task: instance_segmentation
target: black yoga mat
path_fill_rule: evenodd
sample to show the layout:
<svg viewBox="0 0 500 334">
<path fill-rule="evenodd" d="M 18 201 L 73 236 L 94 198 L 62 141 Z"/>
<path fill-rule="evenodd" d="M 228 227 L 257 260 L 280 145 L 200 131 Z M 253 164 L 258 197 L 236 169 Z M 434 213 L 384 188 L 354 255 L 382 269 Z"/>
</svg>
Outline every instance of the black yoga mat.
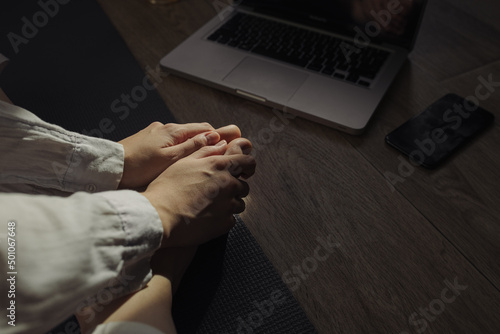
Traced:
<svg viewBox="0 0 500 334">
<path fill-rule="evenodd" d="M 1 5 L 0 20 L 1 33 L 0 52 L 11 60 L 0 77 L 0 85 L 13 102 L 31 111 L 46 121 L 60 125 L 69 130 L 117 141 L 136 132 L 154 121 L 167 122 L 175 121 L 167 107 L 154 89 L 154 85 L 163 79 L 156 73 L 152 80 L 145 80 L 145 69 L 141 69 L 123 41 L 99 5 L 94 1 L 70 1 L 65 5 L 52 6 L 53 17 L 39 13 L 47 13 L 39 3 L 59 3 L 51 0 L 18 0 Z M 43 17 L 47 18 L 45 25 L 41 25 Z"/>
<path fill-rule="evenodd" d="M 162 78 L 145 79 L 145 70 L 140 67 L 100 7 L 94 0 L 72 1 L 60 5 L 56 0 L 18 1 L 3 4 L 0 14 L 0 52 L 10 58 L 11 62 L 0 77 L 0 86 L 15 103 L 33 112 L 46 121 L 60 125 L 70 130 L 117 141 L 140 130 L 153 121 L 174 122 L 174 118 L 152 86 Z M 179 334 L 271 333 L 276 334 L 317 333 L 298 304 L 239 217 L 237 225 L 228 235 L 212 241 L 200 247 L 174 298 L 174 318 Z M 50 333 L 74 333 L 74 317 L 54 329 Z"/>
</svg>

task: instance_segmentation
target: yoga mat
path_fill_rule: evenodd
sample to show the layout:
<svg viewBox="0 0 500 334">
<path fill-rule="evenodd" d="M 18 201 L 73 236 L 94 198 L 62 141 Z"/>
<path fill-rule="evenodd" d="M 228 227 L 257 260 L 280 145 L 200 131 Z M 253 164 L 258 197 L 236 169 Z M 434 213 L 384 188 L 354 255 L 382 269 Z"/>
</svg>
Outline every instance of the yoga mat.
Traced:
<svg viewBox="0 0 500 334">
<path fill-rule="evenodd" d="M 10 58 L 11 62 L 0 77 L 0 85 L 15 104 L 19 105 L 33 112 L 46 121 L 60 125 L 69 130 L 114 140 L 119 140 L 140 130 L 153 121 L 174 122 L 174 118 L 152 85 L 161 78 L 145 81 L 145 70 L 140 67 L 115 29 L 95 0 L 71 1 L 63 5 L 42 8 L 39 1 L 17 1 L 3 4 L 0 14 L 0 28 L 3 36 L 0 40 L 0 52 Z M 200 247 L 174 298 L 173 315 L 179 334 L 271 333 L 276 334 L 317 333 L 298 304 L 241 219 L 237 216 L 237 224 L 228 235 L 216 239 Z M 49 333 L 79 333 L 74 328 L 75 318 L 72 317 Z M 34 29 L 22 28 L 35 20 L 41 26 Z M 42 0 L 41 3 L 56 3 Z M 39 14 L 43 10 L 47 15 Z"/>
<path fill-rule="evenodd" d="M 52 6 L 53 16 L 39 14 L 44 12 L 38 1 L 17 0 L 3 4 L 0 13 L 0 24 L 2 35 L 0 42 L 0 52 L 11 60 L 0 77 L 0 85 L 14 103 L 29 110 L 48 122 L 57 124 L 69 130 L 118 141 L 144 128 L 153 121 L 174 122 L 174 118 L 156 91 L 147 89 L 163 79 L 159 77 L 150 81 L 145 81 L 145 71 L 139 65 L 99 5 L 94 1 L 70 1 L 66 4 L 58 6 L 57 12 Z M 47 17 L 46 24 L 39 27 L 35 25 L 42 17 Z M 57 1 L 43 0 L 42 3 L 57 3 Z"/>
</svg>

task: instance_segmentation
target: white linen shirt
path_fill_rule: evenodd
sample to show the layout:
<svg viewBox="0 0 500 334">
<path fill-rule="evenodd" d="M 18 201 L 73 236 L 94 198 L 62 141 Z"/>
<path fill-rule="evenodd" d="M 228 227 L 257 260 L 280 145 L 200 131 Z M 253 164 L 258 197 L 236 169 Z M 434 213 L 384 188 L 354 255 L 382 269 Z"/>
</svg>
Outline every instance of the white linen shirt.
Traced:
<svg viewBox="0 0 500 334">
<path fill-rule="evenodd" d="M 1 304 L 0 333 L 42 333 L 48 331 L 75 312 L 80 312 L 84 320 L 89 320 L 113 299 L 140 289 L 151 279 L 150 259 L 156 249 L 160 247 L 163 231 L 162 225 L 156 210 L 144 196 L 135 191 L 116 189 L 122 177 L 124 158 L 123 146 L 107 140 L 85 136 L 45 122 L 25 109 L 0 101 L 0 271 L 0 298 Z M 8 259 L 13 259 L 13 247 L 8 251 L 8 232 L 14 232 L 15 248 L 15 264 L 8 263 Z M 10 311 L 5 309 L 15 302 L 15 327 L 8 324 Z M 15 229 L 8 230 L 8 222 L 14 222 Z M 15 285 L 6 280 L 14 276 Z M 9 291 L 14 291 L 15 296 L 9 297 Z"/>
</svg>

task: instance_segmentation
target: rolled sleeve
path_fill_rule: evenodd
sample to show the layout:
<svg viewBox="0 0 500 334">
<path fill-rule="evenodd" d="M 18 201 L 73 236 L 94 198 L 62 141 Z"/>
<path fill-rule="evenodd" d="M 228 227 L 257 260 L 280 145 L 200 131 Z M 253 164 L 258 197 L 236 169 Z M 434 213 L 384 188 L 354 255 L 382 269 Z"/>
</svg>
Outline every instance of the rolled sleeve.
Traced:
<svg viewBox="0 0 500 334">
<path fill-rule="evenodd" d="M 142 288 L 151 279 L 150 260 L 152 253 L 160 247 L 163 234 L 163 229 L 162 224 L 157 212 L 148 200 L 143 196 L 134 191 L 121 190 L 121 191 L 104 192 L 95 195 L 106 199 L 120 218 L 121 224 L 126 237 L 125 248 L 122 254 L 122 258 L 129 266 L 133 266 L 133 270 L 127 268 L 127 272 L 146 273 L 141 279 L 141 275 L 135 275 L 136 279 L 130 280 L 123 292 L 122 295 Z M 121 287 L 123 284 L 117 284 Z"/>
<path fill-rule="evenodd" d="M 155 209 L 145 197 L 135 191 L 121 190 L 92 194 L 79 192 L 66 198 L 42 195 L 0 194 L 0 221 L 16 221 L 17 272 L 16 291 L 17 319 L 15 327 L 7 326 L 5 317 L 0 323 L 1 333 L 24 333 L 43 332 L 49 330 L 75 312 L 79 312 L 83 321 L 88 320 L 114 299 L 142 288 L 151 279 L 150 258 L 160 246 L 163 233 L 163 227 Z M 0 258 L 7 259 L 6 248 L 1 247 Z M 0 235 L 0 244 L 6 244 L 6 235 Z M 3 290 L 8 289 L 4 280 L 0 285 Z M 1 307 L 7 307 L 3 298 Z"/>
<path fill-rule="evenodd" d="M 124 155 L 123 145 L 104 139 L 90 137 L 66 130 L 58 126 L 47 123 L 25 109 L 0 101 L 0 132 L 2 139 L 0 143 L 0 153 L 3 157 L 0 161 L 0 183 L 9 184 L 31 184 L 46 188 L 52 188 L 71 193 L 79 191 L 97 192 L 117 189 L 123 173 Z"/>
</svg>

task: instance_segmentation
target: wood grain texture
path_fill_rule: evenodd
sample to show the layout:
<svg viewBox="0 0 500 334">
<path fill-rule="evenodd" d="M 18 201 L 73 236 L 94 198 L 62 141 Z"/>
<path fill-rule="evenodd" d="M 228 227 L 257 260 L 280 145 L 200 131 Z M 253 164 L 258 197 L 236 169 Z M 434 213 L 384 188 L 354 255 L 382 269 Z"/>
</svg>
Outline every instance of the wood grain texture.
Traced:
<svg viewBox="0 0 500 334">
<path fill-rule="evenodd" d="M 498 60 L 500 53 L 499 32 L 496 27 L 491 26 L 475 16 L 469 15 L 464 5 L 462 5 L 463 10 L 457 7 L 450 1 L 443 0 L 439 1 L 429 1 L 428 7 L 422 23 L 422 27 L 415 49 L 410 58 L 419 66 L 423 67 L 429 76 L 439 81 L 477 68 Z M 471 5 L 473 2 L 475 7 L 488 8 L 476 2 L 468 1 Z M 494 7 L 489 9 L 493 11 L 498 10 L 498 4 Z"/>
<path fill-rule="evenodd" d="M 496 124 L 437 171 L 417 168 L 392 190 L 384 176 L 387 171 L 398 173 L 399 153 L 384 143 L 384 135 L 446 93 L 453 92 L 465 96 L 473 94 L 480 76 L 492 75 L 500 80 L 500 47 L 498 41 L 498 26 L 490 16 L 492 1 L 478 2 L 462 0 L 456 2 L 431 1 L 422 32 L 415 49 L 378 109 L 365 134 L 359 137 L 354 137 L 299 118 L 294 118 L 242 99 L 174 76 L 166 76 L 157 88 L 179 122 L 209 121 L 215 126 L 236 123 L 254 143 L 259 172 L 249 181 L 252 190 L 242 217 L 270 260 L 281 274 L 319 333 L 498 333 L 500 329 L 500 268 L 498 262 L 500 251 L 500 196 L 498 172 L 500 166 L 499 145 L 500 89 L 481 104 L 497 116 Z M 101 4 L 141 65 L 154 68 L 161 58 L 217 13 L 210 1 L 184 0 L 165 6 L 152 6 L 141 0 L 99 0 Z M 439 308 L 442 291 L 455 279 L 467 288 L 437 315 L 423 315 L 429 307 Z M 321 251 L 324 261 L 312 260 L 320 242 L 328 237 L 336 244 L 329 252 Z"/>
</svg>

